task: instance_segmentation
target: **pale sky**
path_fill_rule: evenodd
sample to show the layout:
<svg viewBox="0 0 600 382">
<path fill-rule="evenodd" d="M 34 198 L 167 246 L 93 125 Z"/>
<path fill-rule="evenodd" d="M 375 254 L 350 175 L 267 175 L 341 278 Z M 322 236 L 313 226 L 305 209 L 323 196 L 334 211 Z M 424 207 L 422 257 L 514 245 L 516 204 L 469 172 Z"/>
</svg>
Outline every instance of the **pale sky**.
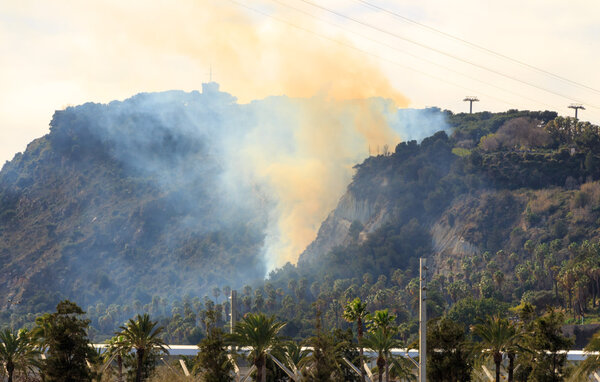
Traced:
<svg viewBox="0 0 600 382">
<path fill-rule="evenodd" d="M 126 98 L 139 92 L 181 89 L 188 91 L 200 88 L 212 66 L 214 79 L 243 103 L 270 95 L 309 96 L 317 92 L 327 92 L 333 97 L 358 97 L 378 95 L 395 99 L 398 105 L 414 107 L 436 106 L 458 112 L 468 110 L 462 99 L 467 95 L 476 95 L 482 101 L 474 105 L 474 110 L 500 111 L 510 109 L 555 110 L 564 115 L 571 115 L 570 103 L 581 103 L 587 108 L 579 114 L 581 119 L 600 124 L 600 2 L 588 0 L 506 0 L 502 1 L 458 0 L 450 1 L 366 0 L 385 10 L 377 10 L 356 0 L 281 0 L 79 1 L 56 0 L 48 1 L 2 0 L 0 4 L 0 163 L 10 159 L 32 140 L 46 134 L 54 110 L 87 102 L 104 102 Z M 393 16 L 391 12 L 589 87 L 577 86 L 485 52 Z M 335 15 L 324 7 L 357 21 Z"/>
</svg>

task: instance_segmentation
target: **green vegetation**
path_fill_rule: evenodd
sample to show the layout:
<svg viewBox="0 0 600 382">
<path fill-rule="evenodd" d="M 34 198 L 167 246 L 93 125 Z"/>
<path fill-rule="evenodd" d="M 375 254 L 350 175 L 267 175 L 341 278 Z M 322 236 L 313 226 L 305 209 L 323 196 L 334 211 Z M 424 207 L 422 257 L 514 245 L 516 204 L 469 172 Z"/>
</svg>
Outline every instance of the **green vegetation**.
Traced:
<svg viewBox="0 0 600 382">
<path fill-rule="evenodd" d="M 250 347 L 252 349 L 250 355 L 253 364 L 256 368 L 257 376 L 256 380 L 262 382 L 266 382 L 266 371 L 267 351 L 277 343 L 278 334 L 286 323 L 276 321 L 274 316 L 268 317 L 261 313 L 244 316 L 241 321 L 237 323 L 231 336 L 230 340 L 237 345 Z"/>
<path fill-rule="evenodd" d="M 0 332 L 0 360 L 4 365 L 8 378 L 8 382 L 12 382 L 15 371 L 26 374 L 31 371 L 36 363 L 36 356 L 39 354 L 30 340 L 29 334 L 26 330 L 22 330 L 16 333 L 7 328 Z"/>
<path fill-rule="evenodd" d="M 202 339 L 198 345 L 199 352 L 195 359 L 193 372 L 202 372 L 202 382 L 229 382 L 233 380 L 231 373 L 233 370 L 233 365 L 227 354 L 227 347 L 224 330 L 215 326 L 214 320 L 211 319 L 207 328 L 206 337 Z"/>
<path fill-rule="evenodd" d="M 297 265 L 288 264 L 271 272 L 266 280 L 243 280 L 239 269 L 263 270 L 259 255 L 264 236 L 264 218 L 241 210 L 227 212 L 242 217 L 235 223 L 222 224 L 209 218 L 224 211 L 211 209 L 217 181 L 207 147 L 187 145 L 182 135 L 164 140 L 185 155 L 158 159 L 208 164 L 203 181 L 192 185 L 198 208 L 181 209 L 178 203 L 191 197 L 175 187 L 157 189 L 151 180 L 155 173 L 136 172 L 110 154 L 115 142 L 98 140 L 90 121 L 106 106 L 86 105 L 84 114 L 69 110 L 56 114 L 50 135 L 30 143 L 27 151 L 6 164 L 0 174 L 0 262 L 6 270 L 0 280 L 9 292 L 2 299 L 1 324 L 15 328 L 26 327 L 50 357 L 38 367 L 51 379 L 61 367 L 50 351 L 51 341 L 62 341 L 59 327 L 76 326 L 79 343 L 112 339 L 109 356 L 119 378 L 150 378 L 162 343 L 200 344 L 204 354 L 192 362 L 206 380 L 224 380 L 230 365 L 224 352 L 227 341 L 252 346 L 258 379 L 275 380 L 285 377 L 265 353 L 279 354 L 288 368 L 302 370 L 308 380 L 361 380 L 341 360 L 344 356 L 362 369 L 363 345 L 376 351 L 380 379 L 391 364 L 394 371 L 408 375 L 412 369 L 390 355 L 388 344 L 413 344 L 417 334 L 419 257 L 427 257 L 431 268 L 427 305 L 431 342 L 438 351 L 428 354 L 433 381 L 460 381 L 473 379 L 480 363 L 489 362 L 474 350 L 488 349 L 498 377 L 500 359 L 507 358 L 509 380 L 521 381 L 563 380 L 570 372 L 560 351 L 574 344 L 559 331 L 564 324 L 600 322 L 600 132 L 597 126 L 547 112 L 510 111 L 503 113 L 445 114 L 452 132 L 439 132 L 421 142 L 401 142 L 390 155 L 371 157 L 359 164 L 346 196 L 357 203 L 341 213 L 339 238 L 320 237 L 333 245 L 304 253 Z M 229 322 L 231 285 L 239 291 L 239 310 L 244 317 L 232 338 L 221 331 Z M 86 381 L 98 376 L 80 361 L 94 357 L 75 346 L 72 371 Z M 71 313 L 51 313 L 54 304 L 67 297 L 86 307 L 87 317 L 70 302 L 60 308 Z M 119 120 L 127 131 L 135 135 L 136 118 L 122 115 Z M 35 365 L 26 360 L 14 369 L 22 374 Z M 299 346 L 308 342 L 316 351 L 304 355 Z M 163 125 L 145 120 L 164 134 Z M 371 215 L 351 214 L 354 207 Z M 6 333 L 6 345 L 17 338 Z"/>
<path fill-rule="evenodd" d="M 128 352 L 133 349 L 136 353 L 136 382 L 141 382 L 143 378 L 147 378 L 152 371 L 152 365 L 147 362 L 150 356 L 156 352 L 169 353 L 164 342 L 159 336 L 163 328 L 157 326 L 157 322 L 151 321 L 148 314 L 140 315 L 138 314 L 136 319 L 130 319 L 125 326 L 122 326 L 120 334 L 123 338 L 123 347 Z"/>
<path fill-rule="evenodd" d="M 226 334 L 216 324 L 214 311 L 206 311 L 205 337 L 199 344 L 196 358 L 182 357 L 195 379 L 205 381 L 233 381 L 234 362 L 241 360 L 236 348 L 247 346 L 250 350 L 245 358 L 255 367 L 254 381 L 284 381 L 287 377 L 275 363 L 270 361 L 268 355 L 278 358 L 285 367 L 303 381 L 359 381 L 360 370 L 356 368 L 356 374 L 348 368 L 347 359 L 355 365 L 365 358 L 360 356 L 357 349 L 365 347 L 375 354 L 372 358 L 379 381 L 415 380 L 416 370 L 404 356 L 393 355 L 392 350 L 404 346 L 398 337 L 400 332 L 395 316 L 384 309 L 366 317 L 368 330 L 360 341 L 350 331 L 322 330 L 321 313 L 317 310 L 313 336 L 299 343 L 280 336 L 286 323 L 261 313 L 249 313 L 236 325 L 232 334 Z M 508 381 L 565 381 L 568 377 L 583 378 L 598 368 L 597 356 L 591 356 L 575 368 L 567 364 L 564 349 L 569 349 L 574 342 L 561 333 L 562 313 L 552 309 L 538 316 L 533 305 L 526 303 L 514 309 L 511 318 L 494 316 L 478 317 L 479 323 L 470 328 L 445 316 L 428 321 L 428 380 L 455 382 L 477 379 L 490 358 L 496 370 L 496 380 L 500 382 L 500 371 L 504 355 L 508 357 Z M 160 378 L 178 380 L 177 363 L 169 366 L 170 372 L 157 367 L 158 358 L 148 356 L 160 352 L 168 354 L 160 335 L 163 329 L 145 315 L 130 319 L 117 336 L 108 341 L 109 348 L 102 354 L 96 354 L 86 335 L 87 321 L 78 317 L 84 313 L 78 306 L 68 301 L 58 303 L 56 312 L 39 317 L 34 332 L 21 331 L 17 334 L 8 329 L 1 331 L 0 356 L 5 363 L 9 380 L 13 381 L 13 371 L 18 371 L 17 380 L 39 380 L 92 381 L 123 381 L 123 368 L 127 369 L 127 381 L 152 381 Z M 346 307 L 346 311 L 363 310 L 358 300 L 352 299 Z M 598 332 L 585 349 L 592 352 L 597 348 Z M 413 343 L 409 348 L 417 348 L 419 343 Z M 131 361 L 122 363 L 118 357 Z M 44 360 L 41 351 L 48 356 Z M 110 371 L 116 367 L 116 375 Z"/>
<path fill-rule="evenodd" d="M 32 335 L 42 351 L 46 353 L 46 360 L 42 361 L 41 371 L 45 381 L 54 382 L 75 382 L 92 381 L 93 375 L 86 361 L 94 358 L 93 350 L 89 345 L 89 340 L 87 336 L 89 321 L 81 317 L 85 312 L 74 303 L 66 300 L 59 303 L 56 308 L 56 312 L 43 315 L 36 319 L 36 326 L 32 331 Z"/>
</svg>

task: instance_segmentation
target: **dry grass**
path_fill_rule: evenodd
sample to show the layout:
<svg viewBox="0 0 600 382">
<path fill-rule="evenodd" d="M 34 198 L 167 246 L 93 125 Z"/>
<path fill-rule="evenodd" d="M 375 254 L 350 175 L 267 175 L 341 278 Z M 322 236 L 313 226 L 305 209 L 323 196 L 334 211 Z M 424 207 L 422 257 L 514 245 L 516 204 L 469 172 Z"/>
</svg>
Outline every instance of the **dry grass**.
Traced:
<svg viewBox="0 0 600 382">
<path fill-rule="evenodd" d="M 580 189 L 582 193 L 585 193 L 587 197 L 588 203 L 592 205 L 592 206 L 596 206 L 600 205 L 600 182 L 589 182 L 591 183 L 586 183 L 582 185 Z"/>
<path fill-rule="evenodd" d="M 162 382 L 166 381 L 171 382 L 190 382 L 198 380 L 192 376 L 187 377 L 183 375 L 183 371 L 179 368 L 172 367 L 172 369 L 164 365 L 162 365 L 157 367 L 151 378 L 148 379 L 148 382 Z"/>
<path fill-rule="evenodd" d="M 537 192 L 536 192 L 534 197 L 529 201 L 528 206 L 532 212 L 539 215 L 543 215 L 549 213 L 559 207 L 560 202 L 556 199 L 556 192 L 552 190 L 542 190 Z"/>
<path fill-rule="evenodd" d="M 575 208 L 571 210 L 572 214 L 572 222 L 575 223 L 593 223 L 595 220 L 594 215 L 591 211 L 591 210 L 588 205 L 588 207 L 582 208 Z"/>
</svg>

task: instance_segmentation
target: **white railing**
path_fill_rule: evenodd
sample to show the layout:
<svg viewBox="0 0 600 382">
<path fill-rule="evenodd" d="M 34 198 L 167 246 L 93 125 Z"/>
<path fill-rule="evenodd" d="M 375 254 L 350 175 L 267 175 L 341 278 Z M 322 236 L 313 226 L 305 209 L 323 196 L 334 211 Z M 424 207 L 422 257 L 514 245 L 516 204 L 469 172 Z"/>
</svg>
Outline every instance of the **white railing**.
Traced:
<svg viewBox="0 0 600 382">
<path fill-rule="evenodd" d="M 177 345 L 167 345 L 170 355 L 180 355 L 193 356 L 198 353 L 198 347 L 195 345 Z M 564 351 L 561 353 L 567 353 L 567 359 L 570 361 L 582 361 L 586 359 L 588 355 L 599 355 L 600 352 L 586 352 L 582 350 L 571 350 L 569 351 Z M 392 354 L 397 356 L 400 355 L 405 357 L 416 358 L 418 357 L 418 350 L 412 349 L 404 349 L 398 348 L 396 349 L 392 349 Z M 369 357 L 376 357 L 378 353 L 365 349 L 364 354 Z M 103 349 L 108 346 L 105 344 L 93 344 L 93 347 L 97 349 Z M 245 353 L 251 350 L 248 348 L 237 348 L 237 352 Z M 302 350 L 311 350 L 311 347 L 303 347 Z"/>
</svg>

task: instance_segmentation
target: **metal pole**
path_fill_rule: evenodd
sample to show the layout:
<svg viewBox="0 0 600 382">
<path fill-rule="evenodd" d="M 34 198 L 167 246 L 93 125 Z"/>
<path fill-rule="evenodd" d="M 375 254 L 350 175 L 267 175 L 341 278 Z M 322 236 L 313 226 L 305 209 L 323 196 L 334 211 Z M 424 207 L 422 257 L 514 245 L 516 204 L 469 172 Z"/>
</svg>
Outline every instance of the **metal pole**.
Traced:
<svg viewBox="0 0 600 382">
<path fill-rule="evenodd" d="M 420 257 L 420 299 L 419 304 L 420 308 L 419 325 L 419 382 L 426 382 L 426 327 L 427 323 L 426 312 L 426 259 Z"/>
<path fill-rule="evenodd" d="M 238 319 L 237 314 L 237 291 L 235 290 L 231 290 L 231 294 L 230 299 L 231 299 L 230 310 L 231 314 L 230 327 L 230 333 L 233 333 L 234 328 L 237 320 Z"/>
</svg>

